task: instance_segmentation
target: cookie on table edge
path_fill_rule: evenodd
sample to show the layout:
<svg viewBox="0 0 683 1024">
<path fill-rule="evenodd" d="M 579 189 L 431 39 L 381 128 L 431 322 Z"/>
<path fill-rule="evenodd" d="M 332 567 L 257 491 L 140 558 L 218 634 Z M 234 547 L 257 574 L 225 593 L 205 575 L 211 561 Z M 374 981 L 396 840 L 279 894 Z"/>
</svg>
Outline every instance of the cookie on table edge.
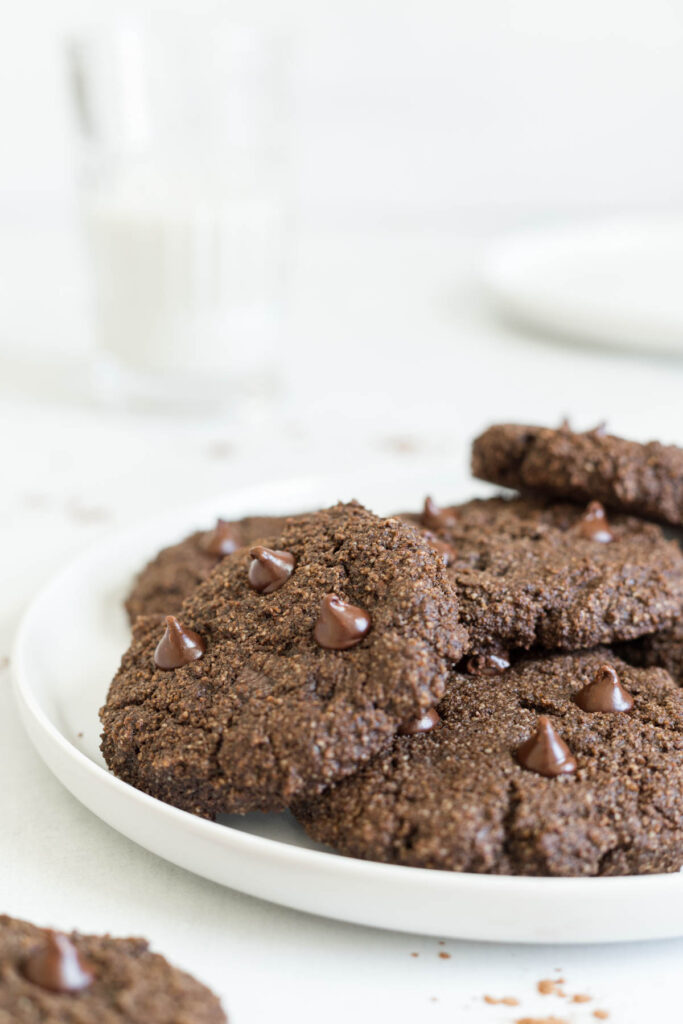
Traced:
<svg viewBox="0 0 683 1024">
<path fill-rule="evenodd" d="M 455 581 L 462 620 L 468 630 L 473 651 L 503 648 L 583 649 L 620 640 L 627 640 L 668 627 L 678 618 L 683 600 L 683 555 L 675 542 L 666 540 L 659 526 L 619 514 L 605 515 L 599 504 L 586 507 L 529 498 L 476 499 L 459 506 L 439 509 L 428 499 L 422 514 L 405 517 L 431 536 Z"/>
<path fill-rule="evenodd" d="M 60 933 L 0 914 L 0 1024 L 156 1024 L 179 1024 L 180 1020 L 200 1024 L 226 1024 L 227 1019 L 216 996 L 206 987 L 188 974 L 170 965 L 161 955 L 150 952 L 145 939 Z"/>
<path fill-rule="evenodd" d="M 313 838 L 354 857 L 421 867 L 484 873 L 569 876 L 608 875 L 677 871 L 683 863 L 683 695 L 664 670 L 631 668 L 605 648 L 590 652 L 527 657 L 495 677 L 453 673 L 438 711 L 439 720 L 429 730 L 400 736 L 360 770 L 313 800 L 296 802 L 293 812 Z M 610 669 L 617 673 L 619 686 L 634 700 L 630 711 L 585 711 L 576 702 L 577 694 L 597 679 L 603 684 L 590 692 L 601 706 L 612 701 Z M 519 750 L 531 740 L 531 751 L 525 746 L 523 760 L 559 774 L 549 777 L 521 765 Z"/>
<path fill-rule="evenodd" d="M 597 500 L 611 508 L 676 525 L 683 525 L 683 449 L 653 441 L 645 445 L 607 434 L 600 428 L 583 433 L 575 433 L 565 426 L 557 429 L 511 424 L 491 426 L 473 442 L 472 473 L 478 478 L 520 490 L 531 489 L 562 499 L 583 502 Z"/>
<path fill-rule="evenodd" d="M 465 653 L 466 634 L 459 622 L 454 583 L 428 541 L 399 519 L 381 519 L 354 502 L 286 521 L 281 533 L 266 543 L 271 562 L 289 558 L 289 567 L 274 566 L 274 588 L 260 586 L 268 577 L 261 547 L 255 559 L 247 548 L 226 556 L 184 604 L 180 614 L 183 629 L 192 631 L 185 647 L 175 624 L 162 645 L 163 662 L 173 661 L 173 649 L 189 662 L 171 670 L 156 667 L 161 630 L 158 618 L 138 619 L 131 648 L 124 656 L 101 713 L 103 754 L 111 770 L 125 781 L 162 800 L 209 818 L 219 813 L 282 809 L 296 796 L 309 795 L 352 772 L 389 740 L 403 721 L 430 708 L 442 696 L 450 665 Z"/>
<path fill-rule="evenodd" d="M 219 520 L 213 529 L 195 532 L 178 543 L 164 548 L 139 572 L 124 603 L 131 624 L 139 615 L 162 614 L 176 614 L 184 601 L 196 588 L 226 554 L 279 531 L 284 523 L 284 517 L 252 516 L 234 522 Z"/>
</svg>

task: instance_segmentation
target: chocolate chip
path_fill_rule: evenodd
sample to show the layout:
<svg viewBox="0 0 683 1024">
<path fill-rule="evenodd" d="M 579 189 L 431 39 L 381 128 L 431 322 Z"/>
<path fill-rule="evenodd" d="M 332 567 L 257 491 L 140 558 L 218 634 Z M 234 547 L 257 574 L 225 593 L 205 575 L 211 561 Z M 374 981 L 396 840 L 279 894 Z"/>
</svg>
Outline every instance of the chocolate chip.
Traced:
<svg viewBox="0 0 683 1024">
<path fill-rule="evenodd" d="M 215 527 L 211 533 L 206 536 L 204 543 L 204 547 L 207 553 L 218 557 L 222 557 L 231 553 L 239 547 L 239 538 L 234 524 L 224 520 L 218 519 Z"/>
<path fill-rule="evenodd" d="M 581 709 L 587 712 L 624 712 L 632 709 L 634 701 L 632 696 L 621 684 L 619 678 L 614 668 L 608 664 L 604 664 L 598 670 L 593 681 L 588 684 L 575 694 L 574 701 Z"/>
<path fill-rule="evenodd" d="M 371 629 L 371 619 L 368 613 L 362 609 L 345 602 L 333 594 L 328 594 L 322 600 L 318 619 L 314 628 L 314 637 L 320 646 L 330 649 L 339 650 L 345 650 L 359 643 Z"/>
<path fill-rule="evenodd" d="M 468 659 L 466 667 L 469 674 L 476 675 L 494 675 L 504 671 L 510 667 L 509 653 L 500 651 L 499 653 L 489 652 L 477 654 L 472 656 Z"/>
<path fill-rule="evenodd" d="M 398 730 L 398 735 L 412 735 L 429 731 L 440 723 L 441 719 L 436 709 L 431 708 L 422 715 L 408 720 L 402 723 Z"/>
<path fill-rule="evenodd" d="M 424 507 L 421 519 L 424 526 L 429 529 L 438 530 L 454 526 L 456 522 L 456 517 L 452 511 L 442 509 L 428 496 L 425 500 Z"/>
<path fill-rule="evenodd" d="M 559 735 L 548 717 L 544 715 L 539 716 L 535 733 L 516 750 L 516 757 L 519 764 L 526 769 L 547 777 L 551 777 L 576 772 L 577 764 L 569 749 Z"/>
<path fill-rule="evenodd" d="M 157 667 L 164 670 L 171 670 L 181 667 L 201 658 L 205 652 L 205 643 L 202 637 L 192 630 L 184 626 L 173 616 L 166 616 L 166 629 L 155 650 L 154 661 Z"/>
<path fill-rule="evenodd" d="M 270 549 L 262 546 L 256 546 L 249 551 L 252 558 L 248 572 L 249 585 L 259 593 L 268 594 L 277 590 L 285 583 L 292 573 L 295 565 L 295 558 L 290 552 Z"/>
<path fill-rule="evenodd" d="M 39 987 L 55 992 L 64 993 L 77 992 L 91 985 L 95 977 L 90 964 L 81 958 L 76 948 L 66 935 L 50 930 L 46 932 L 44 946 L 30 955 L 23 965 L 22 972 L 27 979 Z"/>
<path fill-rule="evenodd" d="M 614 536 L 609 527 L 604 507 L 599 501 L 592 501 L 588 505 L 577 525 L 578 532 L 587 539 L 602 543 L 607 543 L 613 540 Z"/>
</svg>

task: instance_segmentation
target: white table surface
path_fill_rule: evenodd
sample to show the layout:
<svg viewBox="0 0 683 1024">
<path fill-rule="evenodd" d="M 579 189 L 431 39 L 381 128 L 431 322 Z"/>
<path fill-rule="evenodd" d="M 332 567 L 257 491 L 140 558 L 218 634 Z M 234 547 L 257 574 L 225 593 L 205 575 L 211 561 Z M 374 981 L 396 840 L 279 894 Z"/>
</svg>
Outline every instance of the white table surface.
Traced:
<svg viewBox="0 0 683 1024">
<path fill-rule="evenodd" d="M 552 345 L 514 333 L 489 317 L 472 284 L 479 243 L 454 232 L 400 235 L 329 232 L 301 240 L 294 269 L 291 337 L 285 352 L 286 397 L 270 419 L 245 424 L 230 417 L 182 420 L 120 414 L 11 393 L 0 377 L 0 580 L 0 909 L 45 924 L 121 934 L 143 934 L 174 961 L 199 975 L 221 995 L 234 1024 L 370 1021 L 503 1022 L 554 1015 L 569 1024 L 595 1021 L 592 1010 L 605 1007 L 617 1024 L 680 1020 L 678 986 L 683 940 L 613 947 L 548 947 L 494 946 L 375 931 L 310 917 L 248 898 L 193 876 L 141 850 L 88 813 L 53 779 L 25 738 L 12 702 L 8 659 L 18 618 L 38 586 L 69 558 L 110 530 L 169 507 L 258 480 L 376 465 L 378 473 L 430 461 L 452 460 L 455 490 L 466 475 L 467 440 L 487 422 L 512 418 L 552 423 L 569 413 L 580 428 L 607 418 L 613 429 L 634 437 L 683 442 L 681 407 L 683 364 Z M 595 1000 L 581 1005 L 534 992 L 539 979 L 556 976 L 560 967 L 569 993 L 590 993 Z M 519 997 L 519 1007 L 485 1005 L 486 994 Z M 191 484 L 183 484 L 178 468 L 192 465 Z"/>
</svg>

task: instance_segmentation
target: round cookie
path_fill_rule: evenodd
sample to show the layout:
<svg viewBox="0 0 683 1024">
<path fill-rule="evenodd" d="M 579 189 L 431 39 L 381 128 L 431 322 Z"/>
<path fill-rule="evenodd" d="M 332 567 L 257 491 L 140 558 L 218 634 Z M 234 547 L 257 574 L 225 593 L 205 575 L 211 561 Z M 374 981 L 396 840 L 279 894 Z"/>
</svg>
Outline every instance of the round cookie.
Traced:
<svg viewBox="0 0 683 1024">
<path fill-rule="evenodd" d="M 464 654 L 466 634 L 459 623 L 454 584 L 427 540 L 399 519 L 381 519 L 354 502 L 287 521 L 280 535 L 263 543 L 281 560 L 289 556 L 293 571 L 281 570 L 276 589 L 267 593 L 248 548 L 227 556 L 182 606 L 181 627 L 197 635 L 184 641 L 173 622 L 159 652 L 159 619 L 138 619 L 132 646 L 124 657 L 101 714 L 103 728 L 102 749 L 108 765 L 119 777 L 156 797 L 200 815 L 280 809 L 298 795 L 314 793 L 350 773 L 386 743 L 403 720 L 431 707 L 442 695 L 450 664 Z M 155 657 L 168 664 L 178 652 L 192 661 L 171 671 L 155 667 Z"/>
<path fill-rule="evenodd" d="M 206 577 L 224 555 L 217 551 L 217 545 L 211 544 L 216 532 L 222 528 L 231 539 L 233 550 L 253 543 L 280 530 L 284 522 L 284 517 L 253 516 L 234 522 L 220 522 L 213 530 L 197 531 L 178 543 L 164 548 L 138 574 L 125 601 L 125 607 L 132 624 L 139 615 L 160 614 L 175 614 L 179 611 L 183 601 Z"/>
<path fill-rule="evenodd" d="M 526 658 L 495 678 L 454 673 L 438 710 L 441 722 L 429 731 L 397 736 L 390 745 L 356 773 L 317 798 L 294 805 L 295 814 L 311 836 L 350 856 L 413 866 L 484 873 L 570 876 L 609 875 L 677 871 L 683 863 L 683 695 L 664 670 L 631 668 L 605 649 L 588 652 Z M 605 664 L 616 671 L 621 688 L 634 699 L 631 711 L 584 711 L 576 702 L 597 677 L 604 686 Z M 538 769 L 558 772 L 553 775 L 539 774 Z"/>
<path fill-rule="evenodd" d="M 429 504 L 422 516 L 408 517 L 447 547 L 441 551 L 457 584 L 461 619 L 469 631 L 472 650 L 479 651 L 497 647 L 512 648 L 580 649 L 633 638 L 667 627 L 678 617 L 683 597 L 683 556 L 676 543 L 666 540 L 658 526 L 618 514 L 600 518 L 594 505 L 589 512 L 580 506 L 525 499 L 492 498 L 440 510 Z"/>
<path fill-rule="evenodd" d="M 150 952 L 144 939 L 58 933 L 0 914 L 0 1024 L 182 1024 L 225 1024 L 227 1019 L 215 995 L 192 977 L 170 965 L 162 956 Z"/>
<path fill-rule="evenodd" d="M 476 477 L 516 489 L 533 489 L 557 498 L 583 502 L 597 500 L 614 509 L 677 525 L 683 524 L 683 449 L 654 442 L 641 444 L 607 434 L 600 428 L 584 433 L 574 433 L 566 426 L 556 429 L 508 424 L 492 426 L 473 442 L 472 471 Z"/>
</svg>

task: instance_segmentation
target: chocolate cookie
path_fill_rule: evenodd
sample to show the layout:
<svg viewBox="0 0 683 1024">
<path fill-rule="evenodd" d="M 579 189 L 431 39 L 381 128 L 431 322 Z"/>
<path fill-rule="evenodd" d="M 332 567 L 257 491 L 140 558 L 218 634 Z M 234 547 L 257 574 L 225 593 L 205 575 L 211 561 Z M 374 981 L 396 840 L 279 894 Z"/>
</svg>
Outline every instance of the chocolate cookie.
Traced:
<svg viewBox="0 0 683 1024">
<path fill-rule="evenodd" d="M 559 498 L 583 502 L 598 500 L 608 507 L 677 525 L 683 524 L 683 450 L 674 446 L 664 446 L 657 442 L 641 444 L 606 434 L 600 428 L 584 433 L 574 433 L 567 427 L 556 429 L 517 425 L 498 425 L 490 428 L 474 441 L 471 471 L 479 478 L 517 489 L 532 489 Z"/>
<path fill-rule="evenodd" d="M 39 927 L 0 914 L 0 1024 L 225 1024 L 226 1017 L 212 992 L 189 975 L 173 967 L 161 955 L 150 953 L 146 940 L 138 938 L 114 939 L 108 936 L 68 935 Z"/>
<path fill-rule="evenodd" d="M 683 686 L 683 622 L 679 621 L 670 629 L 643 637 L 638 640 L 620 646 L 619 651 L 620 655 L 631 664 L 646 667 L 658 666 L 666 669 L 679 686 Z"/>
<path fill-rule="evenodd" d="M 455 587 L 436 552 L 416 530 L 396 519 L 381 519 L 354 502 L 287 521 L 281 533 L 255 548 L 229 554 L 183 605 L 179 623 L 171 618 L 164 638 L 157 619 L 138 619 L 134 638 L 102 708 L 103 752 L 110 768 L 126 781 L 163 800 L 200 815 L 283 808 L 295 795 L 314 793 L 350 773 L 388 741 L 402 721 L 429 708 L 442 695 L 449 665 L 463 654 L 466 636 L 458 620 Z"/>
<path fill-rule="evenodd" d="M 630 668 L 605 648 L 589 652 L 527 658 L 492 679 L 470 674 L 453 674 L 432 728 L 401 735 L 360 770 L 315 799 L 295 804 L 295 814 L 313 838 L 355 857 L 421 867 L 485 873 L 565 876 L 646 873 L 678 870 L 683 863 L 683 695 L 664 670 Z"/>
<path fill-rule="evenodd" d="M 607 517 L 596 502 L 587 508 L 568 504 L 555 505 L 541 500 L 493 498 L 440 510 L 428 503 L 422 516 L 409 517 L 441 545 L 441 552 L 457 585 L 461 619 L 469 631 L 472 649 L 543 647 L 549 649 L 579 649 L 636 637 L 669 626 L 677 618 L 683 597 L 683 557 L 676 543 L 665 540 L 659 526 L 616 514 Z"/>
<path fill-rule="evenodd" d="M 285 521 L 282 517 L 253 516 L 234 522 L 219 520 L 213 530 L 197 531 L 178 543 L 162 549 L 139 573 L 125 602 L 125 607 L 132 624 L 139 615 L 159 614 L 174 614 L 179 611 L 183 601 L 202 581 L 226 554 L 279 531 Z"/>
</svg>

